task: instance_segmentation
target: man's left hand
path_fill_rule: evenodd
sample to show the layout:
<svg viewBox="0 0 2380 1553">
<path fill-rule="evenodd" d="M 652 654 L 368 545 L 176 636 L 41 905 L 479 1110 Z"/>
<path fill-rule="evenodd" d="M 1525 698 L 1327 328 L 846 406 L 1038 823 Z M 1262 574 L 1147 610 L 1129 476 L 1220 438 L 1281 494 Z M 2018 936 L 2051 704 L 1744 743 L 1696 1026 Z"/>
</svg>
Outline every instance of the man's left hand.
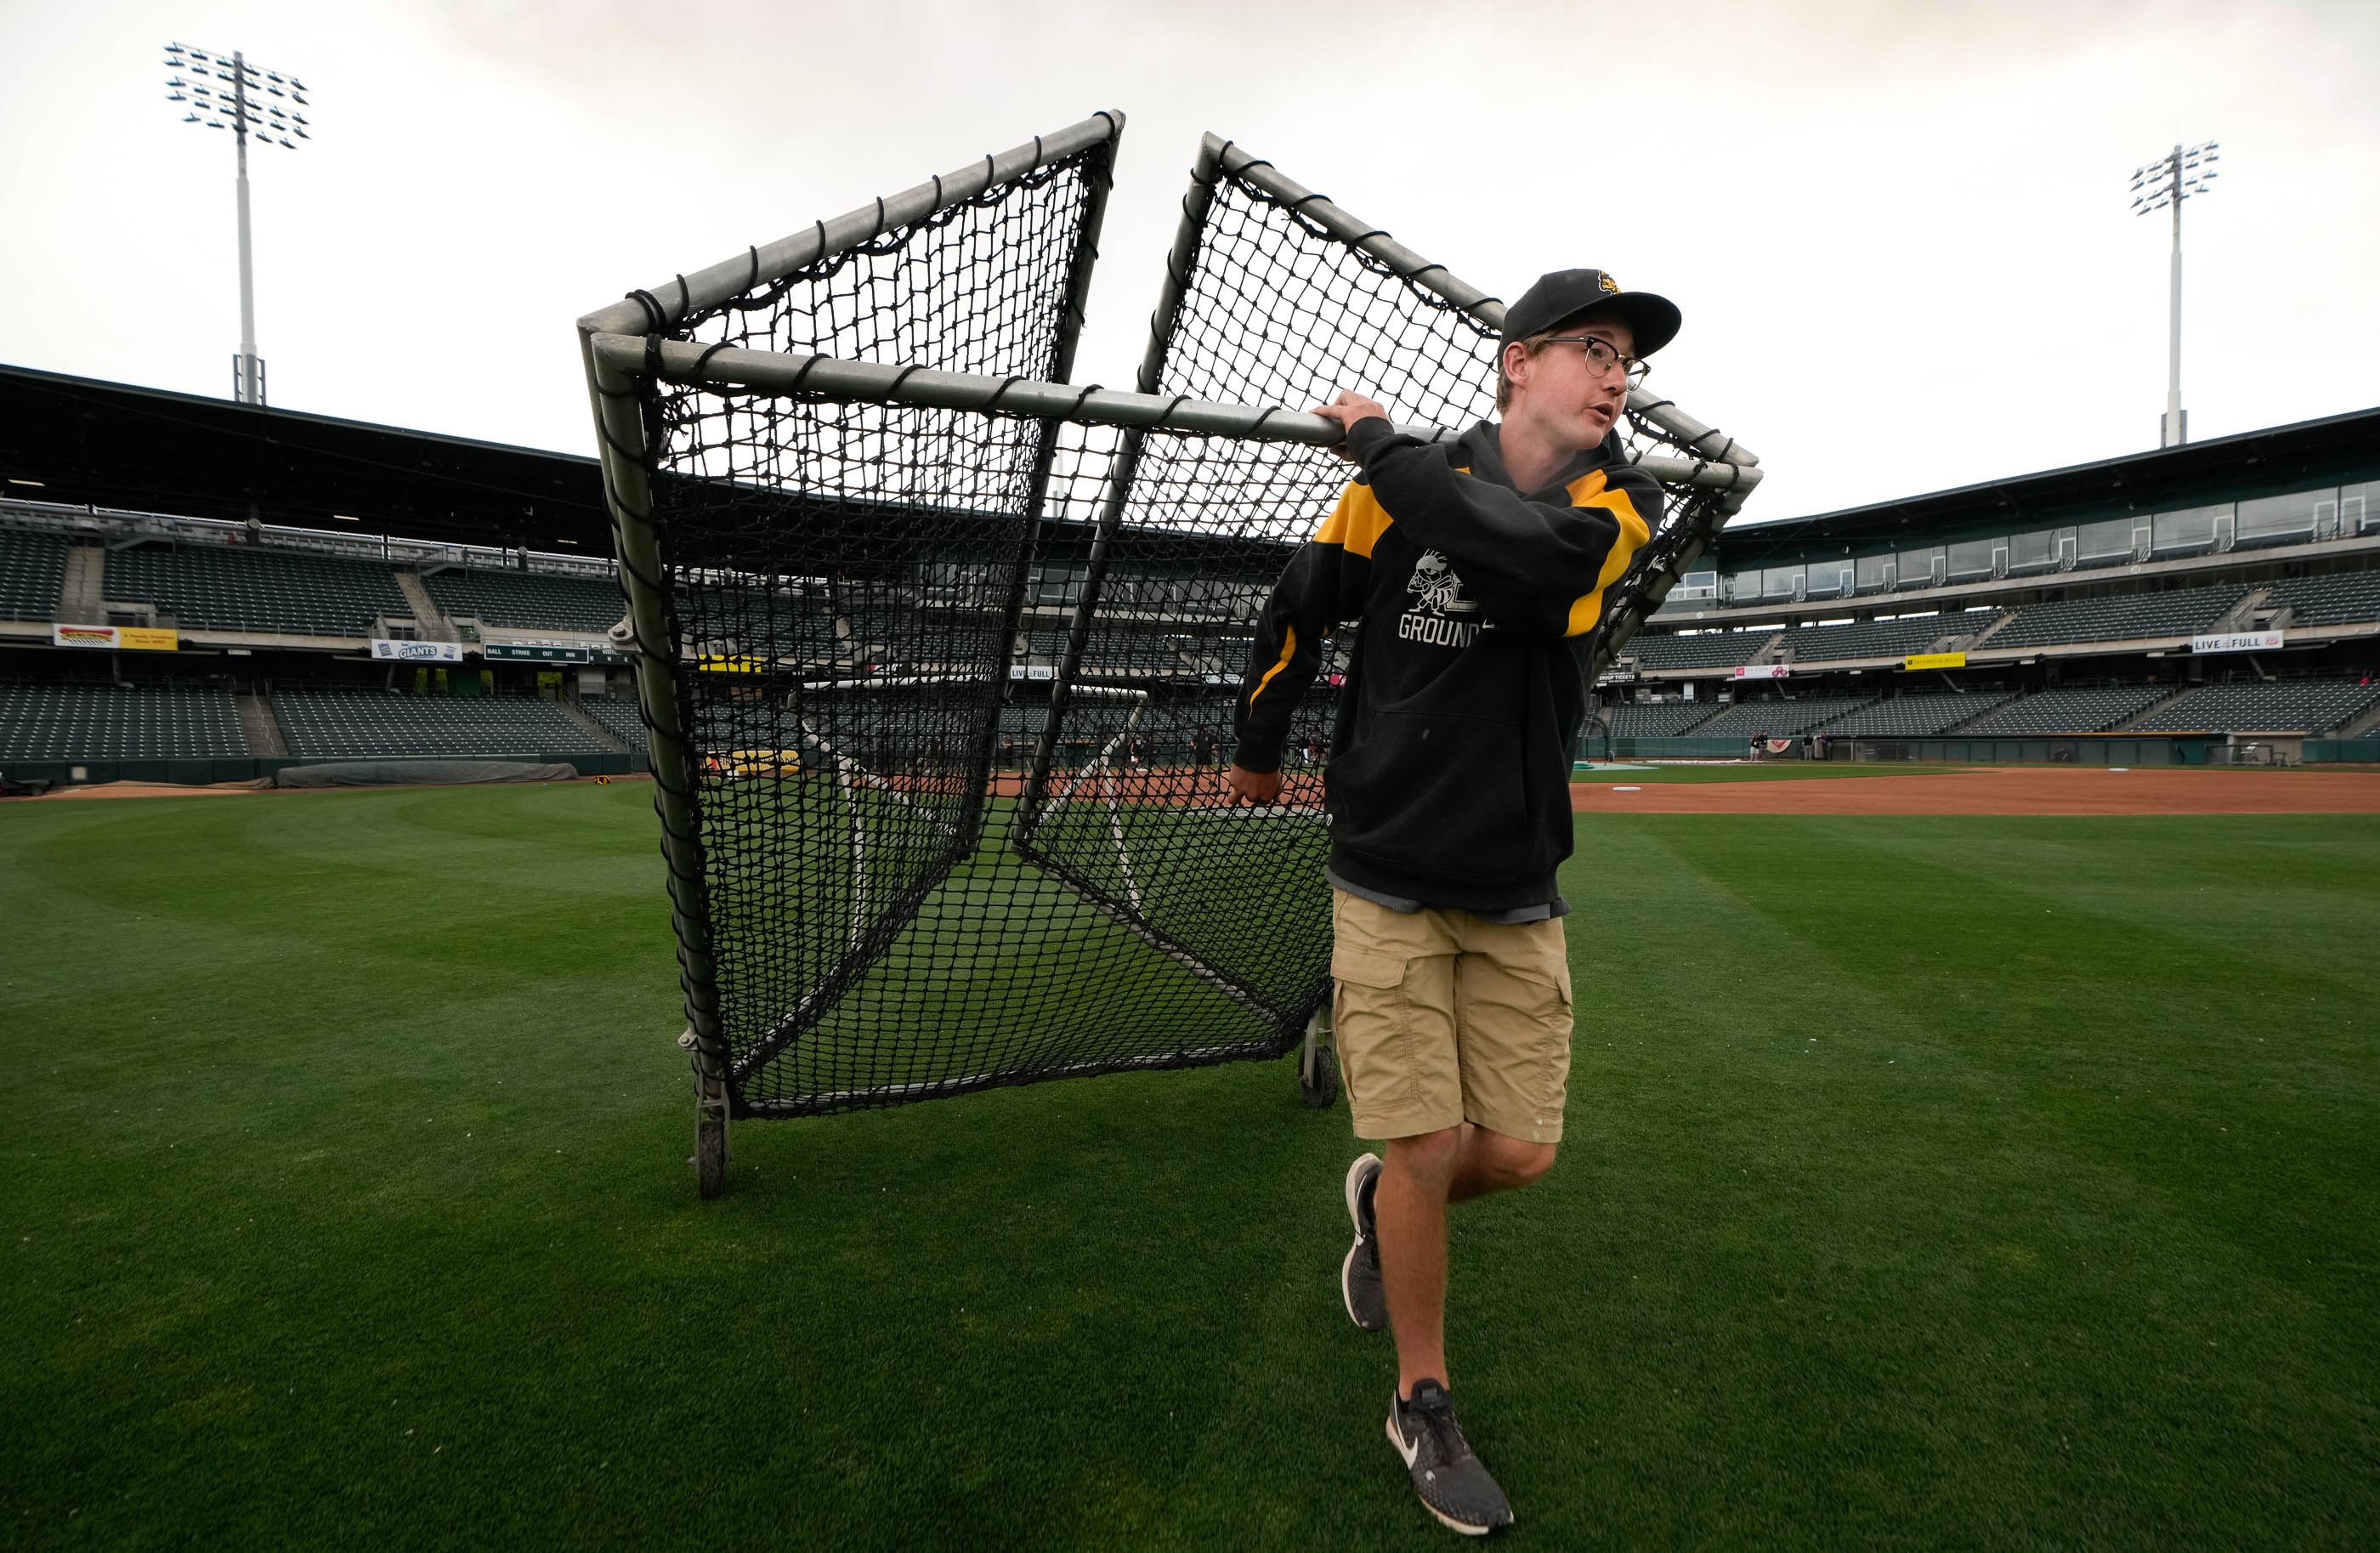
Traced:
<svg viewBox="0 0 2380 1553">
<path fill-rule="evenodd" d="M 1278 800 L 1282 783 L 1282 775 L 1278 770 L 1269 772 L 1250 771 L 1234 762 L 1226 770 L 1225 783 L 1239 804 L 1262 807 L 1269 806 Z"/>
</svg>

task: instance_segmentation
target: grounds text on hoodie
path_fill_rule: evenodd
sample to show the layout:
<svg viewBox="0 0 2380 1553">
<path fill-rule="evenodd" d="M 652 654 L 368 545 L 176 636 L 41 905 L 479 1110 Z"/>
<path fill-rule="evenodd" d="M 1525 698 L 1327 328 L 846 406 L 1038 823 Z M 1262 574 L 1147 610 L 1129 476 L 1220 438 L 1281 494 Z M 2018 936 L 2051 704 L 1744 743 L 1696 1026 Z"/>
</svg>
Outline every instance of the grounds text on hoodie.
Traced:
<svg viewBox="0 0 2380 1553">
<path fill-rule="evenodd" d="M 1425 443 L 1372 417 L 1353 426 L 1347 441 L 1363 471 L 1281 575 L 1261 615 L 1235 715 L 1236 763 L 1252 771 L 1278 770 L 1291 714 L 1319 666 L 1322 644 L 1344 621 L 1360 623 L 1325 770 L 1333 875 L 1364 892 L 1477 911 L 1506 911 L 1556 901 L 1555 868 L 1573 849 L 1568 779 L 1587 698 L 1585 673 L 1608 588 L 1621 577 L 1660 516 L 1661 490 L 1627 461 L 1617 435 L 1570 463 L 1538 491 L 1517 491 L 1500 456 L 1498 426 L 1483 420 L 1452 443 Z"/>
</svg>

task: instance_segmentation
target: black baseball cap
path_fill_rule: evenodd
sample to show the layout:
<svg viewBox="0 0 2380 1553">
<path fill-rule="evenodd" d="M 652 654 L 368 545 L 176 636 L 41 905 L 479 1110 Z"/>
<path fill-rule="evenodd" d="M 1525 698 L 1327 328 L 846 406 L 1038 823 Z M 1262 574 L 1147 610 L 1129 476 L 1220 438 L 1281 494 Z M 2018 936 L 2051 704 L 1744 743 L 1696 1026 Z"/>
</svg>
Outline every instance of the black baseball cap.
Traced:
<svg viewBox="0 0 2380 1553">
<path fill-rule="evenodd" d="M 1584 321 L 1595 312 L 1615 315 L 1629 325 L 1636 356 L 1648 357 L 1674 339 L 1682 322 L 1680 309 L 1667 298 L 1655 294 L 1625 291 L 1607 273 L 1594 269 L 1572 269 L 1541 275 L 1507 310 L 1501 344 L 1507 345 Z"/>
</svg>

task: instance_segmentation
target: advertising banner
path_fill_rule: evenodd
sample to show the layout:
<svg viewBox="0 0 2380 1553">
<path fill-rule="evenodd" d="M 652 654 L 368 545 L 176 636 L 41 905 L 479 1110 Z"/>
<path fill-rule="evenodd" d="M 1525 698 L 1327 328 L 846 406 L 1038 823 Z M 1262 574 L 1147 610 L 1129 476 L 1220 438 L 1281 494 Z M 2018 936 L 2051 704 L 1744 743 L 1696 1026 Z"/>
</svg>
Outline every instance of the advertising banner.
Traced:
<svg viewBox="0 0 2380 1553">
<path fill-rule="evenodd" d="M 1904 659 L 1904 670 L 1915 671 L 1961 668 L 1967 665 L 1965 652 L 1937 653 L 1911 655 Z"/>
<path fill-rule="evenodd" d="M 2196 636 L 2192 639 L 2192 653 L 2246 652 L 2280 649 L 2284 641 L 2284 633 L 2281 629 Z"/>
<path fill-rule="evenodd" d="M 178 647 L 178 634 L 175 629 L 53 624 L 53 645 L 60 647 L 117 649 L 136 650 L 176 650 Z"/>
<path fill-rule="evenodd" d="M 1737 666 L 1733 671 L 1732 677 L 1737 680 L 1780 680 L 1790 677 L 1791 665 L 1783 663 Z"/>
<path fill-rule="evenodd" d="M 370 653 L 375 660 L 458 663 L 463 661 L 463 649 L 459 643 L 370 638 Z"/>
</svg>

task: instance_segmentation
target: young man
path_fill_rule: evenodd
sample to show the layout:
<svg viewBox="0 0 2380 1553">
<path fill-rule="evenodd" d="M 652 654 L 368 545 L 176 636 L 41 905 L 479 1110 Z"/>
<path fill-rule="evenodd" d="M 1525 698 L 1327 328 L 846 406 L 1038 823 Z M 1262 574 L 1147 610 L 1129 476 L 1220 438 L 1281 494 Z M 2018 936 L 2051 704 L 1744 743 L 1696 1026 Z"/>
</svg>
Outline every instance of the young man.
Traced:
<svg viewBox="0 0 2380 1553">
<path fill-rule="evenodd" d="M 1535 1182 L 1551 1166 L 1562 1130 L 1572 1001 L 1555 868 L 1573 849 L 1569 771 L 1588 695 L 1585 673 L 1608 588 L 1621 577 L 1659 516 L 1659 488 L 1627 463 L 1614 429 L 1646 357 L 1676 334 L 1679 310 L 1661 297 L 1623 291 L 1601 271 L 1573 270 L 1545 275 L 1509 309 L 1499 363 L 1500 423 L 1482 422 L 1448 445 L 1399 436 L 1378 404 L 1349 391 L 1316 412 L 1340 420 L 1361 474 L 1283 574 L 1263 613 L 1236 717 L 1238 749 L 1226 779 L 1243 802 L 1273 802 L 1290 715 L 1318 666 L 1322 641 L 1342 621 L 1361 621 L 1328 756 L 1336 1038 L 1357 1135 L 1386 1140 L 1386 1158 L 1359 1157 L 1344 1183 L 1356 1238 L 1342 1266 L 1342 1299 L 1359 1328 L 1393 1329 L 1400 1374 L 1387 1428 L 1426 1507 L 1454 1530 L 1480 1534 L 1512 1523 L 1511 1506 L 1456 1425 L 1443 1346 L 1448 1204 Z"/>
</svg>

